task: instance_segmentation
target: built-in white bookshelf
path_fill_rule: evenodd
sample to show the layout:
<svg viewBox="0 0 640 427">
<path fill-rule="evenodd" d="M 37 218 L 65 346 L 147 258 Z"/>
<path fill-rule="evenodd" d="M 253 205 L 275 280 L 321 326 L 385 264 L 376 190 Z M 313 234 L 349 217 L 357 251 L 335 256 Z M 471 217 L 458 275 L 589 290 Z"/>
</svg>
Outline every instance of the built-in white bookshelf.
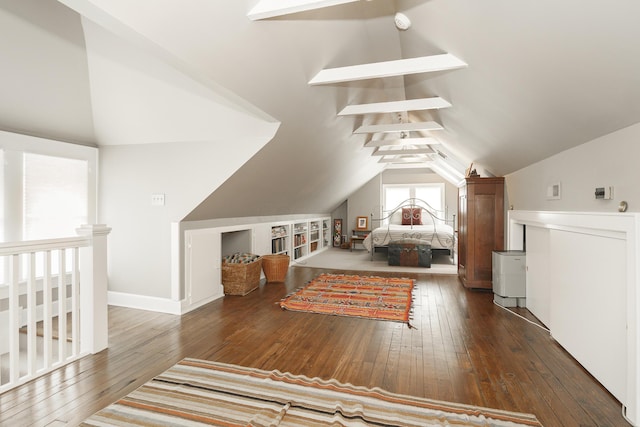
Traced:
<svg viewBox="0 0 640 427">
<path fill-rule="evenodd" d="M 330 219 L 328 218 L 324 218 L 326 219 L 322 219 L 322 246 L 325 247 L 329 247 L 331 242 L 331 236 Z"/>
<path fill-rule="evenodd" d="M 321 220 L 313 220 L 309 222 L 309 252 L 310 254 L 322 248 L 322 244 L 320 236 L 321 236 Z"/>
<path fill-rule="evenodd" d="M 289 254 L 290 248 L 290 224 L 284 224 L 280 225 L 275 225 L 271 226 L 271 254 Z"/>
<path fill-rule="evenodd" d="M 309 239 L 308 234 L 308 222 L 297 222 L 293 224 L 293 242 L 292 251 L 293 259 L 296 260 L 308 255 L 308 243 Z"/>
<path fill-rule="evenodd" d="M 274 222 L 258 228 L 265 231 L 259 231 L 256 243 L 256 249 L 258 254 L 282 254 L 289 255 L 292 261 L 301 259 L 315 254 L 330 247 L 332 240 L 331 218 L 327 217 L 311 217 L 311 218 Z M 268 241 L 262 243 L 263 237 L 259 236 L 268 236 Z"/>
</svg>

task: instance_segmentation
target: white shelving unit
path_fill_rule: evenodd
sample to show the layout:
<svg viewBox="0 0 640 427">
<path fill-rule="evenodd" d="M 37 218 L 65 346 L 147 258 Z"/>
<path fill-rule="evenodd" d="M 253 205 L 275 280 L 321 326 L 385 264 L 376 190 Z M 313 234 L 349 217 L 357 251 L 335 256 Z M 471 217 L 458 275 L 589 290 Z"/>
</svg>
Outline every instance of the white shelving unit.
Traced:
<svg viewBox="0 0 640 427">
<path fill-rule="evenodd" d="M 295 220 L 274 222 L 269 224 L 264 224 L 259 233 L 260 236 L 268 237 L 267 241 L 261 244 L 262 238 L 258 238 L 257 247 L 258 253 L 282 254 L 289 255 L 292 261 L 297 260 L 314 255 L 330 247 L 332 243 L 331 217 L 312 217 L 307 219 L 299 219 Z"/>
<path fill-rule="evenodd" d="M 279 225 L 275 225 L 271 226 L 271 254 L 283 254 L 288 255 L 291 247 L 290 240 L 290 224 L 283 224 Z"/>
<path fill-rule="evenodd" d="M 326 219 L 322 219 L 322 247 L 324 248 L 328 248 L 331 244 L 331 237 L 330 218 L 324 218 Z"/>
<path fill-rule="evenodd" d="M 313 220 L 309 222 L 309 254 L 313 253 L 322 248 L 321 235 L 321 220 Z"/>
<path fill-rule="evenodd" d="M 293 234 L 292 251 L 293 259 L 296 260 L 304 257 L 309 254 L 308 247 L 309 238 L 308 233 L 308 222 L 297 222 L 293 224 Z"/>
</svg>

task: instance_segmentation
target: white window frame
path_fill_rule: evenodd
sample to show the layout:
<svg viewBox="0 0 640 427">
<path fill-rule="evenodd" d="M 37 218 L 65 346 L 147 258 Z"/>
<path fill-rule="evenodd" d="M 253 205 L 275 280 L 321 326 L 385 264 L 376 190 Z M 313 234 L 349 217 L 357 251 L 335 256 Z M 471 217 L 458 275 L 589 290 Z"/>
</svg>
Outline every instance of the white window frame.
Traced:
<svg viewBox="0 0 640 427">
<path fill-rule="evenodd" d="M 89 224 L 97 224 L 97 189 L 98 151 L 97 147 L 93 147 L 8 132 L 0 130 L 0 148 L 4 153 L 5 160 L 3 181 L 4 185 L 4 198 L 5 214 L 3 227 L 4 229 L 4 241 L 21 241 L 23 220 L 22 203 L 22 153 L 32 153 L 88 161 L 87 220 Z"/>
<path fill-rule="evenodd" d="M 444 216 L 445 204 L 445 183 L 413 183 L 411 184 L 383 184 L 383 194 L 382 201 L 383 211 L 394 208 L 397 206 L 387 207 L 386 196 L 387 192 L 387 188 L 409 187 L 410 198 L 415 198 L 416 190 L 415 192 L 416 187 L 436 187 L 440 189 L 440 208 Z"/>
</svg>

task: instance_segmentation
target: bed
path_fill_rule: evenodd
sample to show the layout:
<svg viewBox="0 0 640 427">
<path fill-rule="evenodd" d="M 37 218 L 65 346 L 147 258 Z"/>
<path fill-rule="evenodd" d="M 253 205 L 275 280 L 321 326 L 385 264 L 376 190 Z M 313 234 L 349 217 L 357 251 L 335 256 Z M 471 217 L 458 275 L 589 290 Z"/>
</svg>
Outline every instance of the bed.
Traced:
<svg viewBox="0 0 640 427">
<path fill-rule="evenodd" d="M 372 227 L 378 224 L 364 240 L 363 245 L 371 254 L 372 261 L 375 249 L 388 247 L 389 242 L 408 241 L 410 240 L 417 243 L 428 243 L 434 253 L 442 252 L 447 254 L 453 259 L 455 244 L 455 234 L 454 230 L 455 214 L 449 220 L 446 212 L 435 210 L 424 201 L 419 199 L 412 198 L 406 200 L 392 210 L 384 212 L 380 218 L 375 218 L 372 213 L 371 218 Z"/>
</svg>

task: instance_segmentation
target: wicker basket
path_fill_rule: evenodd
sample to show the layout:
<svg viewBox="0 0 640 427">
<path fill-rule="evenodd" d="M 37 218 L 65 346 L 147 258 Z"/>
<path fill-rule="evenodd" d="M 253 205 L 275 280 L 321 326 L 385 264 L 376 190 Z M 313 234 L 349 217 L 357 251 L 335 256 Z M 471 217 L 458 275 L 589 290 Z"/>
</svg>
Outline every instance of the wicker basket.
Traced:
<svg viewBox="0 0 640 427">
<path fill-rule="evenodd" d="M 224 259 L 222 263 L 222 283 L 225 295 L 239 295 L 244 296 L 259 287 L 260 281 L 260 273 L 262 265 L 262 256 L 255 261 L 248 263 L 227 263 Z"/>
<path fill-rule="evenodd" d="M 262 266 L 267 282 L 283 282 L 287 273 L 290 260 L 289 255 L 279 254 L 262 255 Z"/>
</svg>

